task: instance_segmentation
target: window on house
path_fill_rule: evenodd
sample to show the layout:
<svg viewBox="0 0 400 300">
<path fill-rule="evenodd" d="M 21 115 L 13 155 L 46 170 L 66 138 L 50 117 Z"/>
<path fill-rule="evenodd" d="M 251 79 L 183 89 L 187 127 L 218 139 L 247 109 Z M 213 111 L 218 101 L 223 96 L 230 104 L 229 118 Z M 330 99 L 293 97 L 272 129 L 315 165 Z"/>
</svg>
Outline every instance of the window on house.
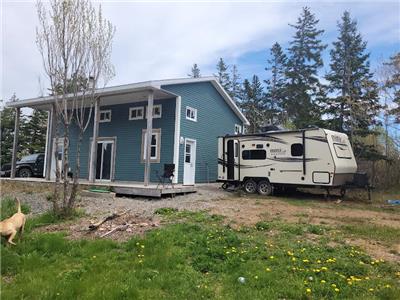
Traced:
<svg viewBox="0 0 400 300">
<path fill-rule="evenodd" d="M 238 125 L 239 124 L 235 124 L 235 134 L 241 134 L 242 132 L 242 126 Z"/>
<path fill-rule="evenodd" d="M 129 120 L 136 120 L 143 119 L 144 117 L 144 107 L 131 107 L 129 110 Z"/>
<path fill-rule="evenodd" d="M 153 108 L 153 119 L 157 118 L 161 118 L 162 114 L 162 105 L 154 105 Z M 147 106 L 146 108 L 146 119 L 147 117 Z"/>
<path fill-rule="evenodd" d="M 100 112 L 100 116 L 99 121 L 100 123 L 105 122 L 110 122 L 111 120 L 111 110 L 101 110 Z"/>
<path fill-rule="evenodd" d="M 152 133 L 150 151 L 150 160 L 155 162 L 159 162 L 160 158 L 160 143 L 161 129 L 153 129 Z M 146 130 L 143 130 L 142 135 L 142 160 L 145 161 L 147 152 L 146 150 L 147 148 Z"/>
<path fill-rule="evenodd" d="M 195 109 L 191 107 L 186 107 L 186 119 L 197 122 L 197 109 Z"/>
<path fill-rule="evenodd" d="M 303 156 L 303 145 L 300 143 L 296 143 L 291 145 L 291 156 Z"/>
<path fill-rule="evenodd" d="M 243 150 L 242 155 L 242 159 L 245 160 L 262 160 L 266 159 L 266 151 L 264 150 Z"/>
</svg>

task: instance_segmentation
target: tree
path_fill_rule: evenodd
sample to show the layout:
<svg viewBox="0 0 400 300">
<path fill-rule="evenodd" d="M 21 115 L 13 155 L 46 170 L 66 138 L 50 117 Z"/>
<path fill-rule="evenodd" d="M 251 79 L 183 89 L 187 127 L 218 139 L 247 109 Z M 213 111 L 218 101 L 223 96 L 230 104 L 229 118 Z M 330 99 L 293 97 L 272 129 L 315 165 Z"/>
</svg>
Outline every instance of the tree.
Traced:
<svg viewBox="0 0 400 300">
<path fill-rule="evenodd" d="M 241 79 L 236 65 L 233 65 L 231 69 L 231 84 L 227 92 L 237 105 L 239 105 L 240 100 L 241 90 L 242 89 L 240 79 Z"/>
<path fill-rule="evenodd" d="M 345 11 L 340 22 L 338 22 L 339 35 L 337 39 L 333 44 L 333 48 L 330 52 L 330 71 L 325 77 L 329 82 L 328 92 L 332 95 L 325 100 L 325 107 L 324 112 L 328 117 L 329 126 L 334 130 L 344 132 L 348 134 L 358 156 L 366 149 L 360 139 L 356 139 L 356 137 L 364 137 L 372 133 L 371 126 L 378 123 L 376 118 L 381 108 L 378 97 L 378 87 L 376 82 L 372 79 L 373 75 L 370 71 L 369 62 L 369 53 L 366 53 L 366 43 L 362 38 L 361 34 L 357 31 L 357 21 L 351 20 L 349 12 Z"/>
<path fill-rule="evenodd" d="M 241 107 L 244 113 L 250 124 L 248 128 L 247 132 L 252 133 L 257 133 L 264 123 L 265 119 L 264 107 L 263 102 L 264 101 L 263 94 L 263 88 L 258 76 L 254 75 L 250 83 L 246 78 L 243 83 L 242 98 Z"/>
<path fill-rule="evenodd" d="M 64 140 L 64 156 L 62 170 L 56 165 L 56 177 L 53 201 L 53 208 L 56 213 L 64 216 L 72 213 L 75 204 L 80 168 L 80 148 L 84 133 L 90 122 L 94 103 L 100 101 L 95 96 L 95 89 L 106 85 L 109 80 L 114 74 L 113 66 L 110 61 L 112 41 L 115 29 L 110 22 L 103 18 L 101 8 L 96 10 L 89 0 L 67 0 L 61 1 L 51 0 L 48 11 L 40 0 L 37 5 L 37 11 L 40 25 L 37 29 L 37 44 L 42 57 L 44 68 L 50 83 L 50 88 L 55 100 L 57 120 L 60 125 L 56 129 L 56 137 L 62 136 Z M 76 153 L 76 163 L 73 175 L 73 184 L 71 188 L 68 176 L 69 168 L 69 156 L 70 152 L 68 140 L 71 125 L 76 126 L 79 132 Z M 63 184 L 62 194 L 60 197 L 60 180 Z M 93 141 L 94 148 L 97 141 Z M 55 148 L 54 155 L 58 155 Z"/>
<path fill-rule="evenodd" d="M 391 57 L 389 61 L 385 63 L 386 68 L 388 72 L 388 77 L 384 84 L 384 88 L 386 92 L 390 97 L 392 101 L 391 109 L 389 111 L 390 114 L 394 115 L 396 123 L 400 123 L 400 51 L 398 53 Z"/>
<path fill-rule="evenodd" d="M 267 67 L 264 69 L 270 73 L 270 78 L 264 81 L 266 84 L 265 107 L 266 113 L 267 118 L 273 121 L 277 117 L 278 121 L 282 123 L 283 121 L 283 104 L 285 103 L 286 95 L 286 70 L 287 58 L 281 47 L 279 43 L 275 43 L 270 50 L 270 57 L 267 61 Z"/>
<path fill-rule="evenodd" d="M 229 90 L 231 86 L 231 82 L 229 74 L 229 70 L 228 64 L 227 66 L 222 58 L 220 58 L 216 66 L 217 72 L 215 75 L 217 78 L 219 82 L 226 91 L 228 91 Z"/>
<path fill-rule="evenodd" d="M 292 41 L 288 50 L 288 58 L 286 72 L 286 76 L 288 80 L 287 87 L 287 97 L 284 103 L 284 107 L 287 111 L 289 116 L 297 127 L 306 127 L 307 125 L 319 123 L 321 115 L 317 103 L 323 94 L 321 91 L 322 87 L 319 81 L 318 75 L 318 71 L 323 65 L 321 54 L 326 47 L 318 37 L 325 31 L 317 29 L 318 20 L 308 7 L 304 7 L 301 15 L 295 25 L 290 25 L 296 30 Z"/>
<path fill-rule="evenodd" d="M 197 78 L 201 77 L 200 69 L 199 68 L 197 64 L 196 63 L 194 64 L 193 65 L 191 69 L 191 73 L 187 75 L 192 78 Z"/>
<path fill-rule="evenodd" d="M 46 141 L 47 125 L 47 113 L 46 111 L 34 109 L 31 115 L 28 120 L 22 127 L 22 135 L 24 138 L 26 147 L 24 148 L 28 154 L 37 153 L 43 153 L 45 150 Z"/>
</svg>

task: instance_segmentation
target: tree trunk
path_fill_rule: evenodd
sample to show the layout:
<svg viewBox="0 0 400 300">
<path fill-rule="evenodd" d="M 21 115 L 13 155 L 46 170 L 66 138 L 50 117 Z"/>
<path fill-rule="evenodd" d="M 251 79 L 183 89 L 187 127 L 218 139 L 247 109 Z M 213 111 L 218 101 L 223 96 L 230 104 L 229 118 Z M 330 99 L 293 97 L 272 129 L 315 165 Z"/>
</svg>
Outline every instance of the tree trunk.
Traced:
<svg viewBox="0 0 400 300">
<path fill-rule="evenodd" d="M 71 193 L 68 204 L 68 207 L 71 211 L 74 207 L 75 203 L 79 184 L 80 168 L 80 159 L 81 145 L 83 138 L 83 130 L 81 129 L 80 128 L 79 133 L 77 146 L 76 161 L 75 170 L 73 176 L 73 183 Z"/>
<path fill-rule="evenodd" d="M 63 171 L 62 175 L 63 183 L 63 213 L 67 216 L 70 212 L 67 203 L 69 183 L 68 175 L 69 161 L 68 136 L 69 138 L 69 124 L 65 122 L 64 125 L 64 139 L 63 143 L 64 147 Z"/>
</svg>

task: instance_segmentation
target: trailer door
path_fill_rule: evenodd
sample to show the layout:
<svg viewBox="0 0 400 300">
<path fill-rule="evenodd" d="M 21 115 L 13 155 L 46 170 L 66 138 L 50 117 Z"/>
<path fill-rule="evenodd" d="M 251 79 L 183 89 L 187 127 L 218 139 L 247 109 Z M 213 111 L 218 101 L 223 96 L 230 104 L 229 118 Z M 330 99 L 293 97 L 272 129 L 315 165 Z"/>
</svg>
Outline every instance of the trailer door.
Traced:
<svg viewBox="0 0 400 300">
<path fill-rule="evenodd" d="M 238 158 L 239 160 L 238 149 L 238 145 L 239 147 L 238 141 L 234 140 L 229 140 L 227 143 L 227 179 L 230 180 L 238 180 L 238 167 L 239 163 Z"/>
</svg>

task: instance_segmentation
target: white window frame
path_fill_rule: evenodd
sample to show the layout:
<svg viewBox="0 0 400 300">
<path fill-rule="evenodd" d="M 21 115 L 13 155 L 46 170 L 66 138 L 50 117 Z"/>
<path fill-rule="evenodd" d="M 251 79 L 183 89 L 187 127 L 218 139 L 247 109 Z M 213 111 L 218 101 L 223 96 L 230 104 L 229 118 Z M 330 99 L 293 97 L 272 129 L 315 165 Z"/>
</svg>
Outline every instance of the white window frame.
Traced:
<svg viewBox="0 0 400 300">
<path fill-rule="evenodd" d="M 99 123 L 111 122 L 111 116 L 112 114 L 111 110 L 100 110 L 99 115 Z M 109 113 L 109 118 L 101 119 L 102 114 L 104 114 L 106 116 L 107 113 Z"/>
<path fill-rule="evenodd" d="M 155 144 L 156 149 L 155 151 L 156 155 L 150 157 L 150 161 L 153 162 L 158 163 L 160 162 L 161 146 L 161 129 L 159 128 L 157 129 L 153 129 L 152 132 L 152 139 L 154 135 L 155 137 L 156 135 L 156 146 Z M 142 138 L 141 155 L 141 159 L 142 163 L 144 163 L 146 159 L 146 148 L 147 144 L 146 135 L 147 129 L 143 129 L 142 132 Z M 154 147 L 153 144 L 152 147 Z"/>
<path fill-rule="evenodd" d="M 158 105 L 153 105 L 153 119 L 157 119 L 162 117 L 162 105 L 160 104 L 156 104 Z M 159 107 L 157 108 L 159 108 L 160 114 L 155 116 L 154 113 L 155 108 Z M 146 107 L 146 120 L 147 118 L 147 105 Z"/>
<path fill-rule="evenodd" d="M 242 134 L 242 126 L 238 124 L 235 124 L 235 131 L 234 131 L 236 135 L 238 134 Z"/>
<path fill-rule="evenodd" d="M 144 106 L 139 106 L 141 107 L 130 107 L 129 110 L 129 120 L 139 120 L 144 119 Z M 142 111 L 142 115 L 138 117 L 139 116 L 133 117 L 132 116 L 132 111 L 140 111 L 140 110 Z M 137 116 L 137 113 L 136 114 Z"/>
<path fill-rule="evenodd" d="M 192 122 L 197 122 L 197 109 L 196 109 L 192 107 L 186 106 L 185 115 L 187 120 L 194 121 Z M 192 112 L 193 112 L 194 116 L 194 118 L 190 117 L 189 118 L 187 114 L 188 110 Z"/>
</svg>

